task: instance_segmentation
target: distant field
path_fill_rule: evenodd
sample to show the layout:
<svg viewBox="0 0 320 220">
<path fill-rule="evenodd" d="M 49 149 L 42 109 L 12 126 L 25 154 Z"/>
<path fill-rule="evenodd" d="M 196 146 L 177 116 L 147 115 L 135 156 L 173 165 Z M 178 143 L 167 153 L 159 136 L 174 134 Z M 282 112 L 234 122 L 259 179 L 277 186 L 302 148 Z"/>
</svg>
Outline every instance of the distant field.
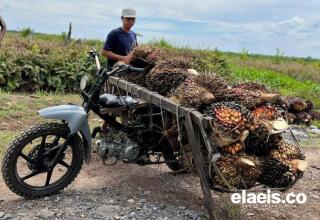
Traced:
<svg viewBox="0 0 320 220">
<path fill-rule="evenodd" d="M 58 35 L 35 33 L 30 29 L 25 29 L 19 32 L 9 32 L 2 43 L 0 53 L 0 90 L 18 92 L 24 91 L 33 92 L 37 91 L 56 92 L 77 92 L 78 83 L 83 74 L 94 73 L 94 66 L 87 63 L 86 52 L 92 47 L 98 50 L 102 47 L 103 42 L 95 39 L 84 40 L 72 39 L 70 43 L 65 41 L 65 33 Z M 151 42 L 147 44 L 157 47 L 176 53 L 184 54 L 190 57 L 194 57 L 192 65 L 199 71 L 214 71 L 225 77 L 231 81 L 258 81 L 279 92 L 283 95 L 292 95 L 310 99 L 315 103 L 315 108 L 320 110 L 320 60 L 309 57 L 304 58 L 286 57 L 279 51 L 273 56 L 268 56 L 251 54 L 244 49 L 241 53 L 222 52 L 218 50 L 195 50 L 187 47 L 179 48 L 175 47 L 163 39 Z M 104 66 L 107 59 L 101 59 Z"/>
</svg>

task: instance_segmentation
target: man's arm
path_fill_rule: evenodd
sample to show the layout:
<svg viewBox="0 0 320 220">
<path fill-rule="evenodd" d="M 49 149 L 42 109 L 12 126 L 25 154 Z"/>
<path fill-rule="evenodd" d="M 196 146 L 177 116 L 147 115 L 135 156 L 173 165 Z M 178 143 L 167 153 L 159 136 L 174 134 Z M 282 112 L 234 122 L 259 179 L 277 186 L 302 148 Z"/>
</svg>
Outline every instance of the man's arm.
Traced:
<svg viewBox="0 0 320 220">
<path fill-rule="evenodd" d="M 1 16 L 0 17 L 0 28 L 1 26 L 0 35 L 0 42 L 2 40 L 6 32 L 7 28 L 5 23 Z"/>
<path fill-rule="evenodd" d="M 101 55 L 110 59 L 117 61 L 122 61 L 126 63 L 127 64 L 129 64 L 131 62 L 132 58 L 132 53 L 130 53 L 126 56 L 119 55 L 108 50 L 102 49 L 101 51 Z"/>
</svg>

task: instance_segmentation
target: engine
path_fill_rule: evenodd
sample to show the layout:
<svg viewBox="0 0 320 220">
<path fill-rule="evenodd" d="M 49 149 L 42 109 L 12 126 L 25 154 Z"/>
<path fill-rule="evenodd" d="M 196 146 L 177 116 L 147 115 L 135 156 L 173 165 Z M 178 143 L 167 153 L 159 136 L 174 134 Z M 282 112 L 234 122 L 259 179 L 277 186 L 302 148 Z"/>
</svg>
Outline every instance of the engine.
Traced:
<svg viewBox="0 0 320 220">
<path fill-rule="evenodd" d="M 128 137 L 126 133 L 117 131 L 113 129 L 111 129 L 106 133 L 101 132 L 100 135 L 100 140 L 97 141 L 94 150 L 100 157 L 104 159 L 113 158 L 127 162 L 133 162 L 139 157 L 140 151 L 140 146 L 129 138 Z"/>
</svg>

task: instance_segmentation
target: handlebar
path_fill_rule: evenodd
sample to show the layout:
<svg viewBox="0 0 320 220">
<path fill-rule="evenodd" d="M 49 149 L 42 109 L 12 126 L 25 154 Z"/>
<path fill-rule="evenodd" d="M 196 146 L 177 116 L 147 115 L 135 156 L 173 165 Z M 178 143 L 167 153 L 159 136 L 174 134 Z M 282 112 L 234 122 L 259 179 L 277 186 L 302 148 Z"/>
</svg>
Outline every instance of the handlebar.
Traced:
<svg viewBox="0 0 320 220">
<path fill-rule="evenodd" d="M 124 67 L 126 71 L 130 72 L 134 72 L 141 73 L 144 71 L 144 68 L 139 68 L 131 66 L 132 65 L 123 64 Z"/>
<path fill-rule="evenodd" d="M 107 71 L 106 69 L 102 68 L 101 67 L 99 59 L 99 53 L 94 49 L 92 49 L 88 51 L 88 58 L 91 60 L 95 60 L 97 69 L 97 74 L 100 75 L 106 75 L 110 76 L 120 71 L 133 72 L 140 73 L 144 72 L 144 68 L 140 68 L 134 67 L 130 65 L 126 64 L 122 64 L 116 67 L 112 70 L 108 72 Z"/>
</svg>

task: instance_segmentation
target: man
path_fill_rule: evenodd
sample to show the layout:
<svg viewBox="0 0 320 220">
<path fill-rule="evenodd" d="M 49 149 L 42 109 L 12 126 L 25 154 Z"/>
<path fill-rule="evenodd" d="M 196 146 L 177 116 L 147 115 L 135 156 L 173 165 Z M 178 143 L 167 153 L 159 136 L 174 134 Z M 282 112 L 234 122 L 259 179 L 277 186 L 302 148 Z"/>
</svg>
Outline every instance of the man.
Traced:
<svg viewBox="0 0 320 220">
<path fill-rule="evenodd" d="M 5 22 L 4 21 L 0 15 L 0 43 L 3 38 L 5 34 L 7 29 L 6 26 Z"/>
<path fill-rule="evenodd" d="M 131 8 L 127 7 L 122 10 L 122 14 L 121 18 L 122 22 L 122 26 L 113 30 L 109 33 L 107 37 L 103 48 L 100 54 L 108 58 L 108 68 L 112 68 L 113 65 L 118 61 L 122 61 L 128 64 L 132 59 L 132 50 L 137 44 L 137 40 L 135 32 L 131 30 L 135 23 L 136 15 L 136 11 Z"/>
</svg>

